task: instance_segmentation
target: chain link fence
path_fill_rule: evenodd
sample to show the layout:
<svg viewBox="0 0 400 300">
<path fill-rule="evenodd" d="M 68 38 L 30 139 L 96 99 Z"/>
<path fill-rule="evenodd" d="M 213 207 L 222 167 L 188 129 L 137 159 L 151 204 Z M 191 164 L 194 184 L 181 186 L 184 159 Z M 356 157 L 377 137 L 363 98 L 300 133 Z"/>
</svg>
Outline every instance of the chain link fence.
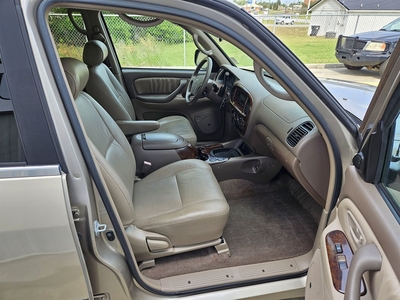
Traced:
<svg viewBox="0 0 400 300">
<path fill-rule="evenodd" d="M 378 30 L 399 16 L 393 15 L 379 15 L 375 14 L 355 15 L 323 15 L 290 15 L 290 22 L 277 22 L 277 16 L 269 15 L 258 15 L 254 16 L 280 39 L 306 64 L 323 64 L 338 63 L 334 55 L 337 38 L 340 34 L 347 35 L 368 31 Z M 195 46 L 191 35 L 180 27 L 172 23 L 165 21 L 154 27 L 139 27 L 128 24 L 117 15 L 111 14 L 104 14 L 104 18 L 120 62 L 122 66 L 137 67 L 193 67 Z M 66 14 L 52 14 L 49 18 L 49 24 L 61 57 L 69 56 L 81 59 L 83 47 L 87 39 L 85 35 L 77 31 L 70 22 Z M 74 21 L 83 27 L 83 21 L 80 15 L 74 15 Z"/>
<path fill-rule="evenodd" d="M 195 46 L 191 35 L 181 27 L 165 20 L 159 25 L 151 27 L 139 27 L 128 24 L 117 15 L 105 14 L 104 18 L 120 62 L 122 66 L 151 67 L 170 67 L 174 66 L 185 67 L 194 66 L 194 56 Z M 138 16 L 131 16 L 132 18 L 143 21 L 149 21 L 148 17 Z"/>
<path fill-rule="evenodd" d="M 194 52 L 196 48 L 191 35 L 181 27 L 170 22 L 165 21 L 158 25 L 153 27 L 139 27 L 131 25 L 123 20 L 116 14 L 104 14 L 103 16 L 119 59 L 122 66 L 137 67 L 194 67 Z M 83 48 L 87 40 L 86 36 L 75 29 L 69 19 L 68 14 L 51 14 L 49 17 L 49 25 L 60 57 L 71 57 L 82 60 Z M 78 14 L 73 14 L 74 20 L 81 28 L 84 28 L 83 18 Z M 141 16 L 130 16 L 133 18 L 143 21 L 149 21 L 149 18 Z"/>
<path fill-rule="evenodd" d="M 325 14 L 314 14 L 307 15 L 283 15 L 290 18 L 290 21 L 284 22 L 281 15 L 255 15 L 254 17 L 264 24 L 272 31 L 275 33 L 276 27 L 283 25 L 291 25 L 297 27 L 303 27 L 307 28 L 307 35 L 322 37 L 326 37 L 328 33 L 335 33 L 335 36 L 341 35 L 352 35 L 358 33 L 378 30 L 389 23 L 400 17 L 400 14 L 389 14 L 385 15 L 371 14 Z M 328 34 L 328 38 L 332 35 Z"/>
<path fill-rule="evenodd" d="M 77 59 L 82 60 L 83 47 L 87 41 L 87 37 L 83 34 L 75 29 L 70 20 L 67 14 L 49 14 L 49 26 L 60 57 L 72 57 Z M 73 16 L 75 23 L 84 29 L 84 23 L 82 18 L 80 14 L 74 14 Z"/>
</svg>

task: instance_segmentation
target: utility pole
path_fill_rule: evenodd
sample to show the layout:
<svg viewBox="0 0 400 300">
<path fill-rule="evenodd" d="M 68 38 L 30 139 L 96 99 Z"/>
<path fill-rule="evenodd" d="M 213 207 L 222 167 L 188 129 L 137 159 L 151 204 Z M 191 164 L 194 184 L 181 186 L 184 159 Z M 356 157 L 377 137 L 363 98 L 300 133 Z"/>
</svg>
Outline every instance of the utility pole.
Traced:
<svg viewBox="0 0 400 300">
<path fill-rule="evenodd" d="M 306 19 L 308 19 L 308 15 L 311 1 L 312 0 L 308 0 L 308 4 L 306 14 Z"/>
</svg>

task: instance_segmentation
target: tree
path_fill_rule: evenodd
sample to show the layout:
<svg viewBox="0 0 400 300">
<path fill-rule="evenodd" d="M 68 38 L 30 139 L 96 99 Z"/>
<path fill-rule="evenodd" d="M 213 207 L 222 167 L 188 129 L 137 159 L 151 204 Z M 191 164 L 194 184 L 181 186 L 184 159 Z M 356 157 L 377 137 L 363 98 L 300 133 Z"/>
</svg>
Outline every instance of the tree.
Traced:
<svg viewBox="0 0 400 300">
<path fill-rule="evenodd" d="M 263 1 L 262 2 L 258 2 L 259 5 L 263 7 L 263 9 L 271 8 L 270 5 L 271 4 Z"/>
<path fill-rule="evenodd" d="M 246 0 L 234 0 L 234 3 L 238 4 L 239 6 L 243 6 L 248 2 Z"/>
</svg>

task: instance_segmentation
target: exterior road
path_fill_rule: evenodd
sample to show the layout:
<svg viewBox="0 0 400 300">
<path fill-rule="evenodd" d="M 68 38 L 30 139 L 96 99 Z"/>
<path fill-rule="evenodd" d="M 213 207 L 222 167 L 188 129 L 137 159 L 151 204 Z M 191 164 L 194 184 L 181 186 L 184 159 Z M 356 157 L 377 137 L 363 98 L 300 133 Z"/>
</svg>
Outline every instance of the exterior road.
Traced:
<svg viewBox="0 0 400 300">
<path fill-rule="evenodd" d="M 329 65 L 320 65 L 314 64 L 316 65 L 306 65 L 316 77 L 321 79 L 325 78 L 341 80 L 366 84 L 377 86 L 380 80 L 379 71 L 369 70 L 365 68 L 358 70 L 349 70 L 342 66 L 337 64 Z"/>
</svg>

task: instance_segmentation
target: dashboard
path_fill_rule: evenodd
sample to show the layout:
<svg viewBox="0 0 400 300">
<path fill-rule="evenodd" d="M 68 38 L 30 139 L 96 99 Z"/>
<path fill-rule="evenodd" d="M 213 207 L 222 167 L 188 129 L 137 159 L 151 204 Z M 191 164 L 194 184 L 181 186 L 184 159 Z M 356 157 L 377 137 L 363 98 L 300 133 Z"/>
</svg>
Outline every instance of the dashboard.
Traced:
<svg viewBox="0 0 400 300">
<path fill-rule="evenodd" d="M 222 104 L 230 116 L 231 122 L 243 140 L 259 154 L 270 156 L 275 158 L 286 168 L 321 205 L 325 204 L 329 178 L 329 157 L 325 142 L 314 123 L 304 110 L 295 102 L 277 98 L 266 90 L 259 82 L 254 72 L 234 67 L 230 65 L 223 65 L 217 73 L 215 79 L 216 88 L 212 89 L 222 100 Z M 273 78 L 265 77 L 269 84 L 277 88 L 281 88 Z"/>
<path fill-rule="evenodd" d="M 249 92 L 246 91 L 245 88 L 239 85 L 235 85 L 232 89 L 230 95 L 231 114 L 233 123 L 241 135 L 244 135 L 246 131 L 249 119 L 252 106 L 252 98 Z"/>
</svg>

